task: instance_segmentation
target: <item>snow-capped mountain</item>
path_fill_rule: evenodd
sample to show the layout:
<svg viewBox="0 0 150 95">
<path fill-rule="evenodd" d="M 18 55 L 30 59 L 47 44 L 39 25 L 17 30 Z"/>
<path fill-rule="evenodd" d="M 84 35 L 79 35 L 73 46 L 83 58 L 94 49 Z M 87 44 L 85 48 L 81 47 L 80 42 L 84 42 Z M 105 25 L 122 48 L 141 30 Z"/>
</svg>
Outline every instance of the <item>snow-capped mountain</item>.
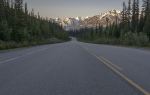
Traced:
<svg viewBox="0 0 150 95">
<path fill-rule="evenodd" d="M 94 27 L 98 25 L 106 26 L 108 24 L 116 23 L 120 23 L 121 19 L 121 12 L 116 10 L 110 10 L 112 11 L 103 12 L 105 13 L 100 13 L 100 15 L 96 15 L 92 17 L 90 17 L 81 22 L 81 25 L 85 27 Z"/>
<path fill-rule="evenodd" d="M 106 26 L 108 24 L 116 23 L 120 23 L 121 19 L 121 12 L 117 10 L 110 10 L 112 11 L 108 11 L 98 14 L 100 15 L 96 15 L 91 17 L 86 16 L 88 17 L 83 17 L 67 18 L 62 19 L 58 18 L 54 19 L 55 22 L 63 26 L 65 30 L 77 30 L 81 28 L 88 27 L 96 27 L 98 25 Z"/>
<path fill-rule="evenodd" d="M 83 20 L 85 20 L 85 18 L 81 17 L 77 17 L 73 18 L 69 17 L 71 18 L 66 18 L 62 19 L 58 18 L 54 19 L 53 21 L 59 24 L 64 27 L 65 30 L 75 30 L 80 29 L 80 25 Z"/>
</svg>

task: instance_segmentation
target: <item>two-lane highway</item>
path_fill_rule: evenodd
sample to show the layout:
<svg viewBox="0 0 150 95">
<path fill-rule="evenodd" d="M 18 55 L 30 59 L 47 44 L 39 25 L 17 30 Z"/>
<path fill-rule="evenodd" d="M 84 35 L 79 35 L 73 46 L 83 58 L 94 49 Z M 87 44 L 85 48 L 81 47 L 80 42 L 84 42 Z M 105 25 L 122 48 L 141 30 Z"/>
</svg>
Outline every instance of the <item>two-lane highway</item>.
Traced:
<svg viewBox="0 0 150 95">
<path fill-rule="evenodd" d="M 117 47 L 112 46 L 98 45 L 83 43 L 74 40 L 69 42 L 57 44 L 39 46 L 30 48 L 18 49 L 9 51 L 1 52 L 0 55 L 0 95 L 144 95 L 149 94 L 150 88 L 149 90 L 150 84 L 149 80 L 150 66 L 150 52 L 148 51 L 133 49 Z M 129 53 L 129 56 L 126 55 Z"/>
</svg>

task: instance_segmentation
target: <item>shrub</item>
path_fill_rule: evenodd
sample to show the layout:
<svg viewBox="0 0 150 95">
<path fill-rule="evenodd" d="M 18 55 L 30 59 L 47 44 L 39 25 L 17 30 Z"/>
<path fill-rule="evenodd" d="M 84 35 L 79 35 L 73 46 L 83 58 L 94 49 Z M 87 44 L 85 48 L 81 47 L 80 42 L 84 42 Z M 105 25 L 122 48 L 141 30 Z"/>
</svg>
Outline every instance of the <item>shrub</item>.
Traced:
<svg viewBox="0 0 150 95">
<path fill-rule="evenodd" d="M 126 45 L 129 45 L 136 46 L 134 45 L 139 46 L 144 46 L 148 44 L 148 38 L 146 34 L 142 33 L 137 33 L 139 34 L 135 33 L 129 32 L 125 34 L 122 39 L 122 43 Z"/>
</svg>

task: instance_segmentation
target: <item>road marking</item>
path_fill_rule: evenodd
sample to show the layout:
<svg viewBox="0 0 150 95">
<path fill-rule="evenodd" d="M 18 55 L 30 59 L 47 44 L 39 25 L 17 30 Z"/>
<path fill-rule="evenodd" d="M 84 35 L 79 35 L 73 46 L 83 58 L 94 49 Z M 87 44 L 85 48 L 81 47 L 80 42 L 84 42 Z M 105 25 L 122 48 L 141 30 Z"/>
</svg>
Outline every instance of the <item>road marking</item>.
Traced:
<svg viewBox="0 0 150 95">
<path fill-rule="evenodd" d="M 29 52 L 23 55 L 12 58 L 2 61 L 0 63 L 1 64 L 12 61 L 19 59 L 22 57 L 24 57 L 38 52 L 47 50 L 48 49 L 50 48 L 42 48 L 44 49 L 40 49 L 36 51 Z"/>
<path fill-rule="evenodd" d="M 85 50 L 91 55 L 95 57 L 106 66 L 119 76 L 132 86 L 145 95 L 150 95 L 150 92 L 147 91 L 142 87 L 135 82 L 130 79 L 125 75 L 118 70 L 112 66 L 111 67 L 110 63 L 108 63 L 105 59 L 105 61 L 100 57 L 99 57 L 95 54 L 91 52 L 87 49 L 81 46 L 81 48 L 83 48 Z M 111 61 L 111 63 L 112 63 L 112 62 Z"/>
<path fill-rule="evenodd" d="M 121 71 L 122 69 L 122 68 L 115 64 L 114 64 L 110 61 L 104 57 L 100 56 L 101 60 L 102 59 L 117 69 Z"/>
<path fill-rule="evenodd" d="M 17 59 L 21 57 L 14 57 L 16 58 L 11 58 L 3 61 L 1 62 L 0 63 L 0 64 L 12 61 Z"/>
</svg>

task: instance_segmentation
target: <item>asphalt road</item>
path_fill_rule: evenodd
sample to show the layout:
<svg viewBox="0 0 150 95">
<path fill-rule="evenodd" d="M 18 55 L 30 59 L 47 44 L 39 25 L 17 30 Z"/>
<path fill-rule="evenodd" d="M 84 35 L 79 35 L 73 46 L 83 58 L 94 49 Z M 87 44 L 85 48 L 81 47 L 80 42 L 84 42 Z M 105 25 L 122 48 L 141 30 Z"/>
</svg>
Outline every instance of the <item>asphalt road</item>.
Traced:
<svg viewBox="0 0 150 95">
<path fill-rule="evenodd" d="M 150 51 L 128 48 L 121 47 L 102 45 L 98 45 L 78 42 L 74 39 L 69 42 L 50 45 L 37 46 L 35 47 L 18 49 L 6 51 L 0 51 L 0 95 L 149 95 L 150 89 Z"/>
</svg>

